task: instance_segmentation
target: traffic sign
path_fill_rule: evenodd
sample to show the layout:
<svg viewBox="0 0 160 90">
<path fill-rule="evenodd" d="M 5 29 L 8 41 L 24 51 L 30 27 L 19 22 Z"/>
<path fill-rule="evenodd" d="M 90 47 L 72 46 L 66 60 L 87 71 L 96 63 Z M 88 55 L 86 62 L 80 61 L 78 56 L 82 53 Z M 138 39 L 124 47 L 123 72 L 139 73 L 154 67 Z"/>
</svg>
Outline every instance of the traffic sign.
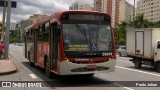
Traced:
<svg viewBox="0 0 160 90">
<path fill-rule="evenodd" d="M 11 6 L 12 8 L 16 8 L 17 4 L 17 2 L 15 1 L 11 1 Z M 5 3 L 5 1 L 4 0 L 0 0 L 0 7 L 4 7 Z M 8 1 L 6 1 L 6 7 L 8 5 Z"/>
</svg>

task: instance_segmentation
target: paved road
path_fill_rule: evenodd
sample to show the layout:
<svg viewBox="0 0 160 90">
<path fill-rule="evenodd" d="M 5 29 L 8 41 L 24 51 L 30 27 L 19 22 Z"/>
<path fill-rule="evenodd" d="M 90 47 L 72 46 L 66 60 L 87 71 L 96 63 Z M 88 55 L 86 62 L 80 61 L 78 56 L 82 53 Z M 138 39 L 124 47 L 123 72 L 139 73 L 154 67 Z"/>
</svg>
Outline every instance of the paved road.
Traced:
<svg viewBox="0 0 160 90">
<path fill-rule="evenodd" d="M 61 90 L 118 90 L 116 89 L 123 90 L 159 90 L 159 88 L 157 87 L 129 87 L 129 85 L 143 85 L 148 83 L 149 80 L 150 81 L 160 81 L 160 74 L 153 70 L 152 68 L 148 67 L 144 67 L 141 69 L 135 69 L 133 63 L 129 62 L 129 58 L 123 57 L 117 57 L 116 70 L 115 72 L 109 73 L 103 73 L 95 74 L 94 77 L 90 78 L 83 77 L 79 76 L 78 77 L 70 76 L 60 77 L 49 79 L 45 76 L 43 69 L 37 67 L 33 67 L 29 66 L 28 61 L 24 58 L 23 53 L 23 48 L 22 46 L 14 45 L 10 45 L 10 53 L 16 58 L 15 61 L 14 61 L 18 69 L 18 72 L 14 74 L 5 76 L 0 76 L 0 81 L 6 80 L 15 81 L 45 81 L 44 87 L 45 86 L 51 86 L 54 88 L 48 87 L 42 88 L 40 89 L 48 90 L 52 89 Z M 32 88 L 18 88 L 18 90 L 26 90 L 26 89 L 30 90 Z M 34 90 L 38 90 L 40 88 L 34 88 Z M 147 82 L 139 82 L 137 81 L 147 81 Z M 154 84 L 158 84 L 159 85 L 160 83 L 155 82 Z M 50 82 L 45 82 L 47 81 L 52 81 Z M 118 81 L 123 81 L 121 82 L 116 82 Z M 131 81 L 135 81 L 136 82 L 131 82 Z M 8 90 L 8 89 L 9 88 L 5 89 Z M 124 82 L 127 81 L 129 82 Z"/>
</svg>

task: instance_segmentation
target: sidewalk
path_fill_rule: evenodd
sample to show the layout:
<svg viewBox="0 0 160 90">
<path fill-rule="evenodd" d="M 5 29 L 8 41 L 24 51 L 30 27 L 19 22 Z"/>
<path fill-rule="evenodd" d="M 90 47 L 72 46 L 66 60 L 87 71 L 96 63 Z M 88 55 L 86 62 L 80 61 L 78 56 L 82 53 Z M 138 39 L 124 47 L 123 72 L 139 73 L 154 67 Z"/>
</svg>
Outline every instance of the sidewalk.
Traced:
<svg viewBox="0 0 160 90">
<path fill-rule="evenodd" d="M 17 70 L 14 64 L 12 58 L 14 57 L 9 57 L 9 59 L 0 59 L 0 75 L 9 74 L 17 71 Z"/>
</svg>

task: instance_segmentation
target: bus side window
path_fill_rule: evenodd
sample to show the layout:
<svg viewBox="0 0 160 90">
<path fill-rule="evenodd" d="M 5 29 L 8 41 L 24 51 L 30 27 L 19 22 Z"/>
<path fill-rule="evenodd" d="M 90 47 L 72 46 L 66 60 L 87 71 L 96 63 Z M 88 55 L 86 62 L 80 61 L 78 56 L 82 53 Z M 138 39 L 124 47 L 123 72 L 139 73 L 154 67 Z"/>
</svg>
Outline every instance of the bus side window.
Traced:
<svg viewBox="0 0 160 90">
<path fill-rule="evenodd" d="M 44 30 L 43 37 L 43 41 L 47 42 L 49 39 L 49 35 L 50 27 L 50 23 L 48 21 L 44 26 L 45 32 Z"/>
<path fill-rule="evenodd" d="M 32 28 L 31 30 L 31 40 L 33 43 L 34 39 L 34 32 Z"/>
<path fill-rule="evenodd" d="M 43 35 L 42 30 L 42 26 L 40 26 L 38 32 L 38 41 L 43 41 Z"/>
<path fill-rule="evenodd" d="M 27 42 L 30 42 L 31 40 L 31 30 L 28 30 L 27 35 Z"/>
<path fill-rule="evenodd" d="M 47 23 L 42 25 L 39 27 L 38 36 L 38 41 L 40 41 L 47 42 L 49 39 L 49 32 L 50 28 L 49 23 L 48 21 Z"/>
</svg>

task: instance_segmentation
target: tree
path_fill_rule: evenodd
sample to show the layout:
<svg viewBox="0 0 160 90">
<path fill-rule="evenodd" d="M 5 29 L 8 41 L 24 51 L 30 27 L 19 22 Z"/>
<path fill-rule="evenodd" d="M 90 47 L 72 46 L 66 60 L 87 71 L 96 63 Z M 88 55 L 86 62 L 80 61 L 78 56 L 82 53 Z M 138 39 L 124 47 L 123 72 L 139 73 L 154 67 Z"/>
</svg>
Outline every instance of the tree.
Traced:
<svg viewBox="0 0 160 90">
<path fill-rule="evenodd" d="M 132 29 L 134 24 L 134 28 L 160 28 L 160 21 L 156 22 L 152 22 L 145 19 L 144 18 L 144 14 L 139 14 L 135 17 L 134 21 L 128 22 L 130 23 L 125 22 L 125 21 L 120 24 L 115 30 L 115 39 L 117 44 L 120 45 L 125 45 L 126 39 L 126 30 L 127 28 L 131 28 L 132 26 Z"/>
<path fill-rule="evenodd" d="M 125 45 L 126 37 L 126 30 L 129 26 L 127 22 L 126 23 L 125 21 L 121 23 L 115 30 L 115 39 L 117 44 L 120 45 Z"/>
<path fill-rule="evenodd" d="M 20 34 L 11 34 L 10 37 L 10 43 L 16 43 L 20 42 L 21 37 Z"/>
<path fill-rule="evenodd" d="M 148 20 L 144 19 L 144 14 L 142 13 L 143 14 L 139 14 L 135 17 L 134 26 L 136 28 L 149 28 L 150 27 L 149 22 Z"/>
<path fill-rule="evenodd" d="M 160 28 L 160 21 L 159 21 L 155 23 L 155 27 L 158 28 Z"/>
</svg>

